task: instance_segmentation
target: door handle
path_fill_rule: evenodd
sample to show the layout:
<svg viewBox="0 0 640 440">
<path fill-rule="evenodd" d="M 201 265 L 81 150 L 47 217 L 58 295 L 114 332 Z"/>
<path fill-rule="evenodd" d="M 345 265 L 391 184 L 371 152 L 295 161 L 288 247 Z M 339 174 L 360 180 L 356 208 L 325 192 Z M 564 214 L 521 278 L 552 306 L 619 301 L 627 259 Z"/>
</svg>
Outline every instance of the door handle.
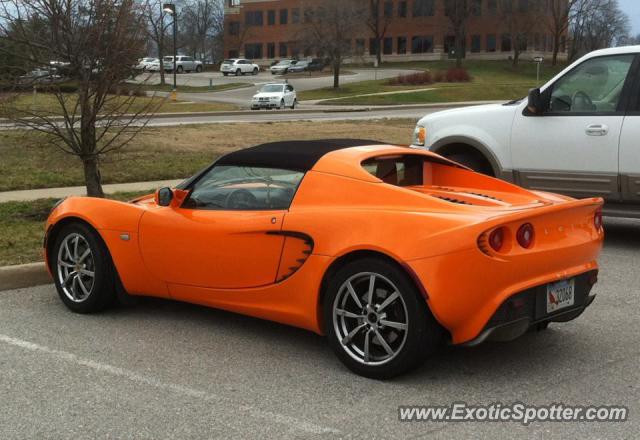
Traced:
<svg viewBox="0 0 640 440">
<path fill-rule="evenodd" d="M 596 124 L 592 125 L 589 125 L 586 129 L 586 134 L 590 136 L 604 136 L 608 134 L 609 129 L 607 125 L 601 124 Z"/>
</svg>

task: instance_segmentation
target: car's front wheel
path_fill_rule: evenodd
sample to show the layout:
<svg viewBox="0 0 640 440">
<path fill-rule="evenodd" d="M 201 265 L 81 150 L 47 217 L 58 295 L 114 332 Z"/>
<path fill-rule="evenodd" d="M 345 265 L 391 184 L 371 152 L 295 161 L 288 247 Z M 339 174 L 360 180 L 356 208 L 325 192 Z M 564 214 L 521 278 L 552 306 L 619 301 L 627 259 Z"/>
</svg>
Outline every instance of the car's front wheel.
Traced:
<svg viewBox="0 0 640 440">
<path fill-rule="evenodd" d="M 177 69 L 177 73 L 183 73 L 184 71 L 184 70 L 183 66 L 178 66 Z"/>
<path fill-rule="evenodd" d="M 254 68 L 253 72 L 251 73 L 255 76 L 256 74 L 257 76 L 259 72 L 258 68 Z"/>
<path fill-rule="evenodd" d="M 196 66 L 196 70 L 195 68 L 196 73 L 201 73 L 203 69 L 204 68 L 200 65 Z"/>
<path fill-rule="evenodd" d="M 292 101 L 291 109 L 294 110 L 297 105 L 297 99 L 293 98 L 295 99 Z"/>
<path fill-rule="evenodd" d="M 284 100 L 285 99 L 281 100 L 279 105 L 278 108 L 280 110 L 285 108 L 285 104 Z"/>
<path fill-rule="evenodd" d="M 101 311 L 110 305 L 116 298 L 116 280 L 115 270 L 108 250 L 96 232 L 86 225 L 78 222 L 67 225 L 58 234 L 52 250 L 51 259 L 51 267 L 54 277 L 55 286 L 62 301 L 71 310 L 78 313 L 89 313 Z"/>
<path fill-rule="evenodd" d="M 339 269 L 329 282 L 323 304 L 325 330 L 330 344 L 339 359 L 350 369 L 360 375 L 377 379 L 386 379 L 405 373 L 423 363 L 426 358 L 436 350 L 442 339 L 443 332 L 431 313 L 424 299 L 413 283 L 402 270 L 392 263 L 376 258 L 365 258 L 350 263 Z"/>
</svg>

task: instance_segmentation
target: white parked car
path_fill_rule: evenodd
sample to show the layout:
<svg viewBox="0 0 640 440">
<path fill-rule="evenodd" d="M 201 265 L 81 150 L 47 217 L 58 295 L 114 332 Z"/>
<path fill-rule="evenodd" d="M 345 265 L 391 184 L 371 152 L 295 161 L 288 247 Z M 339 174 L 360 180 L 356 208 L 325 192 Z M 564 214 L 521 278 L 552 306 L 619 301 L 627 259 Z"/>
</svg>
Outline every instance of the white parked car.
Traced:
<svg viewBox="0 0 640 440">
<path fill-rule="evenodd" d="M 244 59 L 234 58 L 236 59 L 225 59 L 221 64 L 220 68 L 220 72 L 225 76 L 230 74 L 234 74 L 237 76 L 241 75 L 250 74 L 256 75 L 260 72 L 260 67 L 256 64 L 251 62 L 250 60 Z"/>
<path fill-rule="evenodd" d="M 271 109 L 275 108 L 280 109 L 287 107 L 294 109 L 297 104 L 297 95 L 292 85 L 288 84 L 276 83 L 278 84 L 265 84 L 253 97 L 251 103 L 251 109 L 255 110 L 263 108 Z"/>
<path fill-rule="evenodd" d="M 176 56 L 176 62 L 175 64 L 177 73 L 190 72 L 195 72 L 199 73 L 203 71 L 203 66 L 202 61 L 196 60 L 192 57 L 188 56 Z M 172 72 L 174 68 L 173 56 L 164 56 L 163 59 L 163 64 L 164 70 L 168 72 Z"/>
<path fill-rule="evenodd" d="M 157 63 L 159 67 L 159 60 L 156 58 L 150 57 L 146 57 L 139 60 L 138 59 L 138 63 L 134 68 L 137 70 L 145 71 L 150 69 L 149 68 L 153 65 Z"/>
<path fill-rule="evenodd" d="M 295 60 L 289 59 L 285 59 L 280 61 L 276 64 L 270 67 L 270 71 L 272 75 L 280 74 L 284 74 L 288 73 L 289 69 L 290 68 L 296 64 L 298 62 Z"/>
<path fill-rule="evenodd" d="M 428 149 L 455 160 L 483 173 L 489 174 L 531 189 L 561 193 L 575 197 L 603 196 L 606 200 L 605 215 L 625 217 L 640 217 L 640 45 L 600 50 L 588 54 L 565 69 L 541 88 L 532 90 L 528 98 L 507 103 L 450 110 L 428 115 L 419 121 L 414 132 L 413 146 Z"/>
</svg>

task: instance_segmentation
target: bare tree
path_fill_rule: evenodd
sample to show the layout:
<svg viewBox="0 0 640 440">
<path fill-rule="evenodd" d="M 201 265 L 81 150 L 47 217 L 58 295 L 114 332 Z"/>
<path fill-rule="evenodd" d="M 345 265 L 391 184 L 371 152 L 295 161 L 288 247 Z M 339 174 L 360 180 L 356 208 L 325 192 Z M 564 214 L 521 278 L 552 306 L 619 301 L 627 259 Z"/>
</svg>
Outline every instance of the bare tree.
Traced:
<svg viewBox="0 0 640 440">
<path fill-rule="evenodd" d="M 192 39 L 190 46 L 195 56 L 198 51 L 202 58 L 205 54 L 213 51 L 208 49 L 208 43 L 221 33 L 223 28 L 224 12 L 221 2 L 217 0 L 195 0 L 187 3 L 183 9 L 182 14 L 182 22 L 187 35 Z"/>
<path fill-rule="evenodd" d="M 499 5 L 500 15 L 505 28 L 510 37 L 513 54 L 512 62 L 513 68 L 518 66 L 521 53 L 526 50 L 530 34 L 539 21 L 543 5 L 541 3 L 537 4 L 533 2 L 523 2 L 519 0 L 500 0 Z"/>
<path fill-rule="evenodd" d="M 604 5 L 603 0 L 549 0 L 549 11 L 550 17 L 545 21 L 553 39 L 553 52 L 552 65 L 556 66 L 562 38 L 568 33 L 570 24 L 580 20 Z"/>
<path fill-rule="evenodd" d="M 171 20 L 165 20 L 166 14 L 163 8 L 163 0 L 147 0 L 143 6 L 144 15 L 147 23 L 146 29 L 148 37 L 154 42 L 157 50 L 159 61 L 160 82 L 162 85 L 166 84 L 164 67 L 165 41 L 167 30 L 171 23 Z"/>
<path fill-rule="evenodd" d="M 587 12 L 571 23 L 570 34 L 571 32 L 571 49 L 570 58 L 573 59 L 582 54 L 603 48 L 614 46 L 622 42 L 627 35 L 629 35 L 630 25 L 629 18 L 620 8 L 617 0 L 600 0 L 598 6 L 592 8 Z"/>
<path fill-rule="evenodd" d="M 466 24 L 471 12 L 470 7 L 467 0 L 445 0 L 444 5 L 445 14 L 449 20 L 451 29 L 454 35 L 455 41 L 455 47 L 456 63 L 457 67 L 461 67 L 464 53 L 464 43 L 466 36 Z"/>
<path fill-rule="evenodd" d="M 66 83 L 54 82 L 46 86 L 57 102 L 57 115 L 52 115 L 50 111 L 29 108 L 19 103 L 20 89 L 16 88 L 4 104 L 5 112 L 14 123 L 47 134 L 51 143 L 63 151 L 80 159 L 83 165 L 87 195 L 103 197 L 99 165 L 100 160 L 107 155 L 126 146 L 147 123 L 155 105 L 152 100 L 136 104 L 136 91 L 122 94 L 123 81 L 132 75 L 132 67 L 145 48 L 145 20 L 142 11 L 134 0 L 2 0 L 0 7 L 0 39 L 9 47 L 19 48 L 22 52 L 17 55 L 27 62 L 25 66 L 49 66 L 53 63 L 70 80 Z M 71 93 L 68 87 L 75 87 L 77 92 Z M 35 28 L 28 23 L 39 23 Z"/>
<path fill-rule="evenodd" d="M 382 0 L 369 0 L 369 12 L 367 16 L 366 24 L 374 36 L 373 40 L 376 42 L 376 55 L 377 65 L 380 65 L 382 61 L 382 43 L 392 19 L 391 14 L 387 13 L 390 11 L 385 10 L 386 6 Z"/>
<path fill-rule="evenodd" d="M 357 37 L 363 35 L 366 30 L 361 28 L 367 13 L 360 0 L 325 0 L 322 7 L 316 14 L 310 15 L 299 37 L 306 50 L 313 51 L 317 54 L 323 54 L 329 58 L 333 69 L 334 78 L 333 87 L 337 89 L 340 85 L 340 72 L 342 64 L 353 53 L 352 40 Z"/>
</svg>

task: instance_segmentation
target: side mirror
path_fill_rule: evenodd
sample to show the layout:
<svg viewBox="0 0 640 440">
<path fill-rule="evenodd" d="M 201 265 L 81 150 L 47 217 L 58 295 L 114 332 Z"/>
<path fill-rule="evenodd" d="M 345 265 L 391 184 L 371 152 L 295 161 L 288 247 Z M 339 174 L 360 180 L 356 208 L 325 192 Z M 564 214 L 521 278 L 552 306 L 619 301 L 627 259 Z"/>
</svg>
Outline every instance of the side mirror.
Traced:
<svg viewBox="0 0 640 440">
<path fill-rule="evenodd" d="M 541 93 L 539 88 L 536 88 L 529 91 L 528 99 L 528 103 L 527 107 L 530 113 L 537 115 L 542 115 L 544 111 L 542 101 Z"/>
<path fill-rule="evenodd" d="M 174 196 L 173 192 L 170 187 L 164 187 L 157 190 L 155 194 L 155 201 L 158 206 L 165 206 L 163 207 L 170 206 Z"/>
</svg>

